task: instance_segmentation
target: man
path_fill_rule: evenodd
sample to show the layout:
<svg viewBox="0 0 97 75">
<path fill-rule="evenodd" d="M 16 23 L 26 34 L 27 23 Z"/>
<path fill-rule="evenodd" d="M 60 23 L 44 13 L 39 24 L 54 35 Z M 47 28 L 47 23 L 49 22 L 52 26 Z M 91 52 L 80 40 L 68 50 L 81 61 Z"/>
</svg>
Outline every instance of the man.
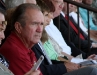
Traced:
<svg viewBox="0 0 97 75">
<path fill-rule="evenodd" d="M 78 36 L 72 28 L 70 26 L 70 41 L 74 43 L 77 48 L 79 47 L 78 40 L 79 39 L 80 41 L 80 46 L 81 50 L 82 50 L 87 53 L 89 50 L 88 51 L 89 46 L 88 48 L 88 42 L 86 34 L 82 32 L 82 33 L 84 37 L 84 39 L 80 39 L 82 38 L 78 39 L 80 38 Z M 60 17 L 60 30 L 62 34 L 64 39 L 67 40 L 69 40 L 69 37 L 67 33 L 68 31 L 68 27 L 69 27 L 68 23 L 64 17 L 66 17 L 61 14 Z M 90 54 L 93 54 L 94 53 L 97 54 L 97 50 L 96 52 L 97 48 L 97 44 L 90 42 L 90 47 L 91 51 L 93 51 L 93 53 L 91 52 Z M 57 21 L 56 20 L 58 17 L 54 19 L 54 23 L 57 27 Z M 65 11 L 63 10 L 66 14 L 66 8 Z"/>
<path fill-rule="evenodd" d="M 70 11 L 69 12 L 70 17 L 74 20 L 73 21 L 74 24 L 77 28 L 78 31 L 78 23 L 77 25 L 78 21 L 77 14 L 75 10 L 77 10 L 76 6 L 72 5 L 70 5 L 69 8 L 69 10 L 72 10 Z M 88 30 L 85 26 L 81 17 L 80 15 L 79 18 L 79 24 L 81 31 L 80 29 L 80 33 L 84 34 L 83 33 L 83 31 L 86 35 L 87 37 L 88 34 Z M 90 30 L 90 39 L 95 42 L 96 42 L 97 38 L 96 39 L 97 35 L 97 31 L 95 30 Z M 65 5 L 65 7 L 63 8 L 65 8 L 63 12 L 66 14 L 67 13 L 65 9 L 67 8 L 67 5 Z M 74 0 L 77 2 L 82 3 L 82 0 Z"/>
<path fill-rule="evenodd" d="M 2 9 L 2 7 L 0 7 L 0 45 L 2 41 L 6 37 L 4 36 L 4 32 L 6 28 L 6 25 L 7 25 L 7 21 L 5 21 L 5 17 L 4 16 L 5 15 L 5 10 Z M 7 67 L 8 67 L 8 63 L 5 58 L 0 54 L 0 75 L 13 75 L 13 73 Z M 33 71 L 33 72 L 31 70 L 24 75 L 39 75 L 40 74 L 40 71 L 37 70 L 37 71 Z M 2 4 L 2 3 L 1 3 Z M 3 5 L 2 6 L 3 6 Z"/>
<path fill-rule="evenodd" d="M 79 71 L 77 70 L 79 67 L 79 65 L 77 64 L 67 62 L 67 63 L 62 62 L 58 61 L 52 61 L 52 64 L 48 62 L 48 59 L 46 57 L 44 51 L 39 43 L 37 44 L 32 48 L 35 53 L 37 58 L 38 58 L 42 55 L 44 55 L 45 56 L 44 60 L 40 66 L 40 68 L 43 74 L 46 75 L 64 75 L 62 74 L 67 75 L 77 75 L 78 71 L 80 73 L 78 75 L 80 74 L 85 75 L 86 75 L 85 72 L 86 69 L 84 68 L 85 69 L 79 69 Z M 63 0 L 51 0 L 55 7 L 55 11 L 54 14 L 55 12 L 54 17 L 55 17 L 59 15 L 61 10 L 62 10 L 63 4 Z M 91 71 L 87 72 L 86 71 L 87 75 L 91 75 L 90 74 L 89 72 Z M 60 36 L 59 34 L 58 36 Z M 82 70 L 82 72 L 80 71 Z M 74 71 L 75 70 L 77 71 Z M 66 73 L 67 72 L 69 73 Z"/>
<path fill-rule="evenodd" d="M 12 22 L 12 30 L 13 28 L 12 32 L 1 47 L 0 49 L 0 53 L 3 54 L 10 63 L 9 65 L 9 69 L 16 75 L 23 75 L 30 70 L 31 70 L 31 69 L 34 65 L 37 60 L 34 53 L 31 49 L 32 46 L 38 42 L 39 42 L 40 39 L 42 34 L 43 26 L 44 18 L 42 13 L 40 9 L 37 5 L 28 3 L 29 4 L 23 4 L 17 7 L 13 14 L 12 18 L 13 18 L 11 22 Z M 42 73 L 39 74 L 42 75 Z M 5 47 L 6 45 L 6 49 Z"/>
<path fill-rule="evenodd" d="M 36 4 L 36 0 L 6 0 L 5 3 L 7 11 L 7 16 L 6 17 L 8 21 L 8 24 L 5 31 L 5 38 L 2 42 L 1 47 L 2 45 L 6 39 L 6 36 L 7 38 L 10 33 L 10 31 L 11 25 L 9 23 L 10 20 L 8 19 L 12 14 L 13 10 L 14 12 L 15 7 L 16 7 L 21 4 L 26 3 L 31 3 Z"/>
<path fill-rule="evenodd" d="M 79 8 L 79 11 L 84 23 L 85 26 L 88 30 L 88 19 L 87 12 L 89 11 L 85 10 L 87 9 Z M 97 26 L 94 24 L 92 15 L 90 14 L 89 13 L 89 18 L 90 30 L 97 30 Z M 90 6 L 92 5 L 93 1 L 94 0 L 83 0 L 82 3 L 87 5 Z"/>
</svg>

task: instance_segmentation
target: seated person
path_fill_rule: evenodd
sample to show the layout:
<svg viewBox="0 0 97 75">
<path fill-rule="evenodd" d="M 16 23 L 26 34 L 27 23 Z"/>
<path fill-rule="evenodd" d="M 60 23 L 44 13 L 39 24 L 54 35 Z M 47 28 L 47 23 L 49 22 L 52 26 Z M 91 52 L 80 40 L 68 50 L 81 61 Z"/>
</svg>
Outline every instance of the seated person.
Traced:
<svg viewBox="0 0 97 75">
<path fill-rule="evenodd" d="M 5 37 L 4 32 L 6 28 L 7 22 L 6 20 L 5 22 L 5 16 L 4 18 L 5 12 L 6 11 L 1 8 L 3 7 L 0 7 L 0 43 L 1 45 L 2 41 Z M 9 67 L 8 63 L 4 57 L 0 54 L 0 75 L 15 75 L 7 68 Z M 40 73 L 40 71 L 39 70 L 35 71 L 30 70 L 30 71 L 25 74 L 26 75 L 39 75 Z"/>
<path fill-rule="evenodd" d="M 84 23 L 85 26 L 88 30 L 88 18 L 87 13 L 88 13 L 86 9 L 80 8 L 79 7 L 79 11 Z M 89 14 L 89 20 L 90 30 L 97 30 L 97 26 L 95 25 L 93 21 L 93 16 L 92 18 L 91 14 Z M 93 1 L 94 0 L 82 0 L 82 3 L 86 5 L 91 6 Z"/>
<path fill-rule="evenodd" d="M 35 53 L 37 58 L 39 58 L 40 55 L 44 55 L 45 56 L 45 58 L 39 69 L 40 68 L 43 71 L 44 74 L 47 74 L 48 73 L 49 75 L 52 75 L 56 73 L 56 75 L 59 75 L 59 72 L 62 73 L 62 72 L 64 69 L 63 70 L 61 65 L 59 67 L 61 67 L 61 68 L 60 68 L 61 70 L 57 72 L 56 69 L 59 69 L 57 67 L 60 64 L 58 64 L 57 63 L 55 64 L 52 62 L 52 64 L 48 62 L 49 60 L 46 58 L 46 55 L 42 46 L 41 47 L 39 43 L 37 44 L 32 48 Z M 51 69 L 49 69 L 51 66 L 53 66 Z M 57 65 L 57 66 L 54 66 L 54 65 Z M 52 70 L 54 68 L 54 71 Z M 54 67 L 56 67 L 55 69 Z M 43 66 L 45 66 L 43 67 Z M 40 47 L 40 48 L 39 48 Z M 42 49 L 42 50 L 41 49 Z M 61 64 L 61 63 L 60 63 Z M 50 65 L 49 64 L 50 64 Z M 44 67 L 45 67 L 45 68 Z M 56 71 L 56 72 L 55 71 Z M 60 75 L 61 75 L 61 74 Z M 68 74 L 67 75 L 68 75 Z"/>
<path fill-rule="evenodd" d="M 77 13 L 77 7 L 76 6 L 73 6 L 74 5 L 70 6 L 70 10 L 71 10 L 69 15 L 72 16 L 73 19 L 74 19 L 75 22 L 78 24 L 78 18 L 77 17 L 78 16 L 78 13 Z M 88 29 L 85 27 L 83 20 L 81 17 L 79 13 L 79 25 L 82 30 L 86 35 L 88 35 Z M 92 41 L 97 42 L 97 38 L 96 38 L 97 37 L 97 31 L 96 30 L 90 30 L 90 38 Z M 82 0 L 75 0 L 76 2 L 82 3 Z M 72 10 L 71 9 L 72 9 Z"/>
<path fill-rule="evenodd" d="M 80 33 L 81 37 L 80 35 L 80 39 L 79 39 L 78 32 L 76 33 L 72 27 L 70 25 L 70 41 L 74 43 L 75 46 L 79 48 L 79 44 L 78 43 L 79 41 L 77 41 L 80 40 L 80 45 L 80 49 L 87 53 L 89 51 L 88 48 L 89 50 L 88 40 L 86 35 L 81 29 Z M 65 15 L 64 13 L 61 13 L 60 18 L 60 30 L 62 34 L 64 39 L 67 40 L 69 40 L 69 34 L 67 34 L 69 25 L 68 24 L 65 18 L 64 19 Z M 97 50 L 96 52 L 97 48 L 97 44 L 96 43 L 92 43 L 92 41 L 90 41 L 90 45 L 91 53 L 89 54 L 94 54 L 94 53 L 97 54 Z M 57 19 L 59 17 L 55 17 L 57 18 L 54 18 L 54 23 L 57 27 L 58 26 Z M 65 4 L 63 11 L 66 13 L 66 8 L 65 10 L 66 6 Z M 70 17 L 70 19 L 71 19 L 71 18 Z M 72 22 L 71 21 L 71 23 L 72 23 Z M 93 53 L 92 52 L 93 50 Z"/>
<path fill-rule="evenodd" d="M 30 48 L 40 40 L 42 32 L 44 19 L 43 15 L 40 8 L 36 5 L 31 3 L 26 3 L 24 4 L 23 4 L 16 8 L 16 9 L 13 13 L 12 18 L 11 16 L 12 20 L 11 21 L 13 29 L 11 33 L 7 38 L 3 45 L 2 45 L 0 49 L 0 53 L 5 56 L 8 61 L 10 62 L 9 67 L 10 70 L 16 75 L 25 75 L 23 74 L 27 73 L 27 75 L 29 75 L 29 73 L 40 75 L 42 75 L 41 70 L 40 73 L 37 71 L 34 72 L 36 73 L 32 72 L 32 70 L 31 69 L 34 65 L 37 60 L 35 56 L 33 51 Z M 41 17 L 41 21 L 40 19 L 36 17 L 36 15 L 39 17 Z M 38 25 L 34 25 L 36 22 L 36 20 L 38 24 L 39 23 Z M 35 16 L 33 16 L 34 13 Z M 28 14 L 29 11 L 29 16 Z M 10 45 L 12 46 L 7 46 Z M 33 24 L 32 22 L 33 20 Z M 31 71 L 29 71 L 30 69 Z M 18 14 L 19 13 L 21 14 Z"/>
</svg>

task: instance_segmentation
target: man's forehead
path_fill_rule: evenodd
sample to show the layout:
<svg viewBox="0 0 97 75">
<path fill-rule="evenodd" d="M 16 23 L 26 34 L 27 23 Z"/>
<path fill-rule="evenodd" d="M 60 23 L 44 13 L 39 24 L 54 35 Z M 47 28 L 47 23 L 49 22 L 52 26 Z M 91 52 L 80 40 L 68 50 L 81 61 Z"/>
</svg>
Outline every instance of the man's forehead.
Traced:
<svg viewBox="0 0 97 75">
<path fill-rule="evenodd" d="M 28 9 L 26 12 L 26 17 L 29 19 L 27 20 L 31 19 L 29 20 L 33 19 L 33 20 L 37 19 L 42 20 L 43 17 L 44 20 L 43 12 L 42 14 L 41 10 L 33 9 Z M 41 19 L 39 18 L 40 16 L 41 18 Z"/>
</svg>

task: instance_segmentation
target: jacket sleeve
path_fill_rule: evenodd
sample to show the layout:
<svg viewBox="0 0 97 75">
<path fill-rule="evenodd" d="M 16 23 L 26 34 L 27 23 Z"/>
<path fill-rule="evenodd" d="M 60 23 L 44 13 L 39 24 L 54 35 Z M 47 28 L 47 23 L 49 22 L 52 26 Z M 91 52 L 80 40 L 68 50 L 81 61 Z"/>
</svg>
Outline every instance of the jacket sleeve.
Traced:
<svg viewBox="0 0 97 75">
<path fill-rule="evenodd" d="M 66 68 L 63 62 L 57 61 L 51 61 L 55 63 L 51 65 L 46 65 L 42 64 L 42 67 L 40 66 L 42 69 L 41 69 L 43 74 L 46 75 L 62 75 L 67 72 Z M 44 65 L 44 69 L 43 67 Z"/>
<path fill-rule="evenodd" d="M 48 63 L 46 57 L 45 59 L 45 55 L 44 58 L 44 59 L 41 64 L 39 68 L 40 68 L 40 69 L 43 74 L 44 75 L 62 75 L 67 72 L 66 68 L 64 64 L 64 62 L 53 60 L 52 61 L 52 65 L 48 65 L 50 64 Z M 40 56 L 45 54 L 43 54 L 43 53 L 38 44 L 37 44 L 31 49 L 33 50 L 35 54 L 37 59 L 39 59 Z"/>
<path fill-rule="evenodd" d="M 87 54 L 81 50 L 76 47 L 73 43 L 65 40 L 67 44 L 67 45 L 71 47 L 71 50 L 72 54 L 71 55 L 75 57 L 80 54 L 82 54 L 83 59 L 86 59 L 87 58 Z"/>
<path fill-rule="evenodd" d="M 63 21 L 63 17 L 64 16 L 60 15 L 60 32 L 61 32 L 64 39 L 65 40 L 69 40 L 68 29 L 69 26 L 66 20 L 65 21 L 65 17 Z M 78 46 L 78 42 L 79 38 L 76 33 L 75 33 L 73 29 L 70 28 L 70 41 L 74 43 L 77 48 Z M 81 49 L 82 49 L 87 51 L 88 49 L 88 40 L 84 40 L 80 39 Z M 55 18 L 54 23 L 57 27 L 58 25 L 56 24 L 59 24 L 55 22 L 57 22 Z M 90 45 L 91 47 L 91 42 Z"/>
</svg>

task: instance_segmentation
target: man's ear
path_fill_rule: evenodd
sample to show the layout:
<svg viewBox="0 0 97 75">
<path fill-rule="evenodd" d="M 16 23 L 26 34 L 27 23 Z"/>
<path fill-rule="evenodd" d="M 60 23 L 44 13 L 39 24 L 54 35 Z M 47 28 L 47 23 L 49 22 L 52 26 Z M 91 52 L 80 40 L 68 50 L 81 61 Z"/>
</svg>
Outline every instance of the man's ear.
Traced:
<svg viewBox="0 0 97 75">
<path fill-rule="evenodd" d="M 22 27 L 20 23 L 18 22 L 16 22 L 15 25 L 15 30 L 19 33 L 21 33 Z"/>
</svg>

